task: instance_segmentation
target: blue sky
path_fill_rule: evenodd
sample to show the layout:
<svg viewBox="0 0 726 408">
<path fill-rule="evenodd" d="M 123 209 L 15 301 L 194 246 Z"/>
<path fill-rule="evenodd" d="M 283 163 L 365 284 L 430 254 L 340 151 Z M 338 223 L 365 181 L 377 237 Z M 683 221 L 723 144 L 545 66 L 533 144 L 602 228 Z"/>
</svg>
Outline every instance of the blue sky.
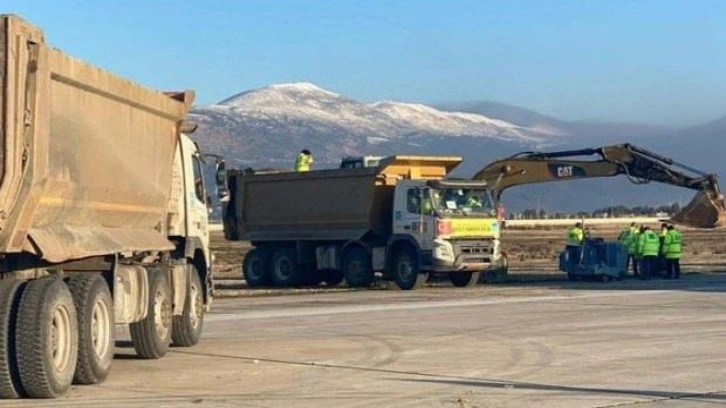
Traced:
<svg viewBox="0 0 726 408">
<path fill-rule="evenodd" d="M 213 103 L 240 91 L 279 82 L 308 81 L 363 102 L 389 99 L 427 103 L 490 100 L 519 105 L 567 119 L 620 120 L 672 125 L 700 123 L 726 115 L 726 1 L 616 1 L 545 1 L 488 1 L 272 0 L 207 1 L 163 0 L 93 1 L 3 0 L 2 12 L 16 12 L 44 29 L 49 43 L 81 58 L 155 88 L 169 89 L 194 88 L 199 103 Z"/>
</svg>

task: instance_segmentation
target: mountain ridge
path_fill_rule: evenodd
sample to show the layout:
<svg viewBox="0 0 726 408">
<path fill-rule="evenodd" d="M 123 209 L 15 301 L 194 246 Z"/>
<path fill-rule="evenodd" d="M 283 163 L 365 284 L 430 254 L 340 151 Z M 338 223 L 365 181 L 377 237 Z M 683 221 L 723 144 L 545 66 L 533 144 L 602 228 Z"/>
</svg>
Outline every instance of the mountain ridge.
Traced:
<svg viewBox="0 0 726 408">
<path fill-rule="evenodd" d="M 360 102 L 307 82 L 273 85 L 240 92 L 215 104 L 194 107 L 189 118 L 201 124 L 194 137 L 204 151 L 224 155 L 233 167 L 270 167 L 291 169 L 297 152 L 303 148 L 313 150 L 317 168 L 336 168 L 341 157 L 351 155 L 429 154 L 463 156 L 464 162 L 454 175 L 468 178 L 487 163 L 522 151 L 543 150 L 563 150 L 598 146 L 626 141 L 678 158 L 690 158 L 681 154 L 698 145 L 690 137 L 700 128 L 673 130 L 639 124 L 578 122 L 559 119 L 524 108 L 498 103 L 469 103 L 435 105 L 387 100 L 371 103 Z M 583 210 L 603 207 L 603 196 L 628 206 L 659 204 L 688 200 L 683 189 L 640 187 L 629 187 L 626 180 L 583 180 L 566 183 L 547 183 L 505 192 L 504 198 L 509 208 L 518 209 L 531 207 L 533 202 L 539 202 L 542 207 L 554 210 Z M 707 162 L 697 164 L 720 169 L 719 155 L 712 148 Z M 726 118 L 700 131 L 712 134 L 722 127 L 726 130 Z"/>
</svg>

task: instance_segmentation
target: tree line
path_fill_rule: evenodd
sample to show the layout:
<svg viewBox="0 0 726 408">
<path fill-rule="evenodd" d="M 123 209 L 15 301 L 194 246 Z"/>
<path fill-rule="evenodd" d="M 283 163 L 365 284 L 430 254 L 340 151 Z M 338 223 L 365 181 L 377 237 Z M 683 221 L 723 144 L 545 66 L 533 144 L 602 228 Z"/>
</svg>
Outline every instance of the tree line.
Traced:
<svg viewBox="0 0 726 408">
<path fill-rule="evenodd" d="M 681 207 L 677 202 L 671 204 L 656 206 L 641 206 L 629 207 L 622 205 L 605 207 L 589 212 L 585 211 L 573 212 L 555 212 L 549 213 L 543 209 L 535 209 L 529 208 L 517 213 L 511 213 L 507 215 L 507 219 L 515 219 L 519 218 L 526 219 L 542 219 L 551 218 L 555 219 L 568 218 L 595 218 L 642 217 L 655 217 L 658 213 L 674 214 L 680 211 Z"/>
</svg>

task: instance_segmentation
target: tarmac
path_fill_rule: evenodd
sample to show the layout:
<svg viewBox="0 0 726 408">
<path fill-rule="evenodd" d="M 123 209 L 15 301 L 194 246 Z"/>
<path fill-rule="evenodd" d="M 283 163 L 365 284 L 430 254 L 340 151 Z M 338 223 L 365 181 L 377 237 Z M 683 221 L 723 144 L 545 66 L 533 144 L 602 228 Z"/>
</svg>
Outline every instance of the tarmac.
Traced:
<svg viewBox="0 0 726 408">
<path fill-rule="evenodd" d="M 379 290 L 218 299 L 206 317 L 203 339 L 195 348 L 174 349 L 162 360 L 137 360 L 126 330 L 118 330 L 117 355 L 109 379 L 99 386 L 75 386 L 67 396 L 59 400 L 5 401 L 0 406 L 131 407 L 484 407 L 713 407 L 726 405 L 726 274 L 697 274 L 678 281 L 579 283 L 563 281 L 508 285 L 483 285 L 473 288 L 432 287 L 413 291 Z"/>
</svg>

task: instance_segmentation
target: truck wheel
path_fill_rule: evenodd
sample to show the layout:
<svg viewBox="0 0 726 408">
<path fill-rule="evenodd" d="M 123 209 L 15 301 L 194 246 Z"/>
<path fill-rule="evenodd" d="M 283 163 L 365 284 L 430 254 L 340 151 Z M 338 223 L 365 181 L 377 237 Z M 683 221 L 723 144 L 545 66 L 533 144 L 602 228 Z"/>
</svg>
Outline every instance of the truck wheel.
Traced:
<svg viewBox="0 0 726 408">
<path fill-rule="evenodd" d="M 372 269 L 370 256 L 365 249 L 357 246 L 353 246 L 344 252 L 342 258 L 342 273 L 349 287 L 360 288 L 368 287 L 372 284 L 374 277 Z"/>
<path fill-rule="evenodd" d="M 243 263 L 243 276 L 249 287 L 258 287 L 270 285 L 270 275 L 268 266 L 269 260 L 266 251 L 260 248 L 253 248 L 245 255 Z"/>
<path fill-rule="evenodd" d="M 12 399 L 21 397 L 22 389 L 17 367 L 15 343 L 16 321 L 20 287 L 25 283 L 20 281 L 7 280 L 0 282 L 0 399 Z"/>
<path fill-rule="evenodd" d="M 71 293 L 63 281 L 55 277 L 49 277 L 29 282 L 21 297 L 17 322 L 16 347 L 19 371 L 22 387 L 29 398 L 54 398 L 62 395 L 68 390 L 73 379 L 78 351 L 78 328 L 76 311 Z"/>
<path fill-rule="evenodd" d="M 190 283 L 186 298 L 185 306 L 182 315 L 178 316 L 173 316 L 172 333 L 172 342 L 174 346 L 185 347 L 190 347 L 196 345 L 199 341 L 202 331 L 204 315 L 204 308 L 203 289 L 197 268 L 193 265 L 190 265 L 191 270 Z"/>
<path fill-rule="evenodd" d="M 473 287 L 479 282 L 480 272 L 452 272 L 448 273 L 450 282 L 456 287 Z"/>
<path fill-rule="evenodd" d="M 147 316 L 142 320 L 129 325 L 132 342 L 137 353 L 142 359 L 159 359 L 167 353 L 170 345 L 172 326 L 172 298 L 170 285 L 166 274 L 161 269 L 150 269 L 149 274 L 149 298 Z"/>
<path fill-rule="evenodd" d="M 292 287 L 300 284 L 302 276 L 300 265 L 297 264 L 294 249 L 289 247 L 281 247 L 274 251 L 271 260 L 271 269 L 272 281 L 275 286 L 282 287 Z"/>
<path fill-rule="evenodd" d="M 91 276 L 74 276 L 68 280 L 68 286 L 73 297 L 78 321 L 78 356 L 74 378 L 74 382 L 78 384 L 94 384 L 103 382 L 107 377 L 113 361 L 115 340 L 114 331 L 114 315 L 111 294 L 105 279 L 99 275 Z"/>
<path fill-rule="evenodd" d="M 410 290 L 424 283 L 428 279 L 428 274 L 420 273 L 420 267 L 417 258 L 411 249 L 407 248 L 403 248 L 396 253 L 393 265 L 393 278 L 398 287 L 402 290 Z"/>
</svg>

